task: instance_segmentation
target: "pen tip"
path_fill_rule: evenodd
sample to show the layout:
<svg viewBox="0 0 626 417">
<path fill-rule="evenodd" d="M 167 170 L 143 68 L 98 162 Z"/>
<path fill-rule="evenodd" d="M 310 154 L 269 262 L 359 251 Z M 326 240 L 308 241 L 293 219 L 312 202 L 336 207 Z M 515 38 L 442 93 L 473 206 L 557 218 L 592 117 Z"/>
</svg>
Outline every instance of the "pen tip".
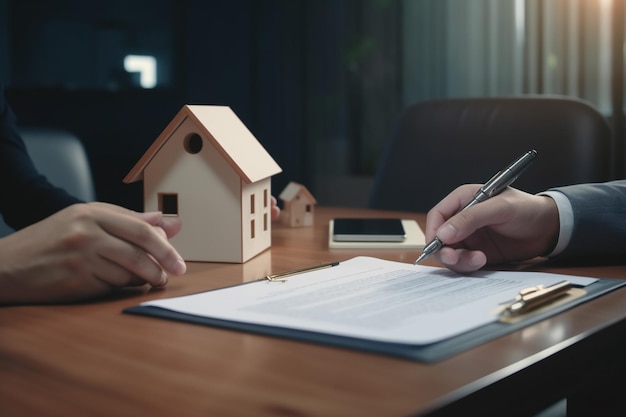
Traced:
<svg viewBox="0 0 626 417">
<path fill-rule="evenodd" d="M 413 265 L 417 265 L 418 264 L 425 258 L 425 254 L 423 252 L 415 261 L 413 264 Z"/>
</svg>

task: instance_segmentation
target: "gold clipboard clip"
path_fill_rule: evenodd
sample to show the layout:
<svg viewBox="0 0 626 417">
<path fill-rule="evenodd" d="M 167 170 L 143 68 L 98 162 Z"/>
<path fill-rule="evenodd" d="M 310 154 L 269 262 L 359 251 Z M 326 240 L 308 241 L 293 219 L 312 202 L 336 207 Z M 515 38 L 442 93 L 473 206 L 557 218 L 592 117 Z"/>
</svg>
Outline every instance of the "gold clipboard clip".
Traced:
<svg viewBox="0 0 626 417">
<path fill-rule="evenodd" d="M 288 279 L 288 277 L 299 274 L 303 273 L 331 267 L 339 265 L 339 262 L 329 262 L 309 267 L 307 267 L 291 271 L 275 274 L 269 275 L 263 278 L 269 282 L 278 282 L 285 283 Z"/>
<path fill-rule="evenodd" d="M 570 282 L 566 280 L 547 287 L 541 285 L 524 289 L 520 291 L 516 298 L 504 304 L 508 304 L 502 313 L 509 316 L 517 316 L 544 305 L 568 293 L 572 286 Z"/>
</svg>

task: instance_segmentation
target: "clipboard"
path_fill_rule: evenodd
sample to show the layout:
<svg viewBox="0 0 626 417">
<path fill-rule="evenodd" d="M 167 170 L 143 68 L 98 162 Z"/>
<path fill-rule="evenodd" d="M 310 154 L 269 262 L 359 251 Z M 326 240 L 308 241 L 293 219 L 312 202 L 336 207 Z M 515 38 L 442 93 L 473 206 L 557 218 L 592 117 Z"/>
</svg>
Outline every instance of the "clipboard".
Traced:
<svg viewBox="0 0 626 417">
<path fill-rule="evenodd" d="M 547 304 L 541 308 L 529 312 L 511 321 L 495 321 L 460 334 L 432 343 L 419 345 L 378 341 L 318 332 L 241 321 L 229 320 L 183 313 L 159 307 L 140 305 L 124 309 L 122 313 L 153 317 L 262 335 L 289 339 L 390 356 L 427 363 L 437 362 L 471 348 L 538 322 L 626 285 L 624 280 L 605 278 L 586 286 L 583 291 L 574 287 L 576 294 Z M 253 284 L 257 281 L 235 285 L 237 286 Z M 278 282 L 270 285 L 283 285 Z"/>
</svg>

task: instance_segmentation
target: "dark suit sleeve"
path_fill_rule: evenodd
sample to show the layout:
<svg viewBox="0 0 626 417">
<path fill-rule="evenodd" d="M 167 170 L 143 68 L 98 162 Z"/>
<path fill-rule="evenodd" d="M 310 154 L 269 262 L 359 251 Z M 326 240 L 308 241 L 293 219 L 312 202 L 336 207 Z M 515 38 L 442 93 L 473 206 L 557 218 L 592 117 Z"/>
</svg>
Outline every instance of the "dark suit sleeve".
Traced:
<svg viewBox="0 0 626 417">
<path fill-rule="evenodd" d="M 27 152 L 16 126 L 15 116 L 5 99 L 2 85 L 0 85 L 0 212 L 7 224 L 17 230 L 39 221 L 64 208 L 80 201 L 63 190 L 50 184 L 45 177 L 38 173 Z"/>
<path fill-rule="evenodd" d="M 617 262 L 622 263 L 626 261 L 626 179 L 604 183 L 583 184 L 557 188 L 553 189 L 562 193 L 571 201 L 574 217 L 574 224 L 570 242 L 563 252 L 554 259 L 582 262 L 590 261 Z"/>
</svg>

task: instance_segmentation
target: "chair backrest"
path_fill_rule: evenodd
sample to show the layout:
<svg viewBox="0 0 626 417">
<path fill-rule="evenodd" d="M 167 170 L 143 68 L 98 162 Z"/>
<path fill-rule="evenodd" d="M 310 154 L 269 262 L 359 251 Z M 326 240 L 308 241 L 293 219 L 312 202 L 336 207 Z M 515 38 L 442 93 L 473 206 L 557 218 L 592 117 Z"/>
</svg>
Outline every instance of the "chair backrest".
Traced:
<svg viewBox="0 0 626 417">
<path fill-rule="evenodd" d="M 36 168 L 53 184 L 64 189 L 73 195 L 85 201 L 94 201 L 96 197 L 92 174 L 86 152 L 80 140 L 74 134 L 61 129 L 25 127 L 19 130 Z M 5 224 L 0 217 L 0 236 L 6 235 L 14 231 Z"/>
<path fill-rule="evenodd" d="M 465 183 L 483 183 L 518 156 L 532 148 L 539 152 L 535 162 L 512 186 L 534 194 L 552 187 L 587 182 L 600 182 L 613 179 L 612 135 L 607 121 L 594 107 L 583 101 L 569 97 L 541 96 L 522 96 L 501 98 L 448 99 L 418 103 L 405 110 L 382 158 L 371 191 L 369 204 L 370 208 L 425 212 L 456 187 Z"/>
</svg>

